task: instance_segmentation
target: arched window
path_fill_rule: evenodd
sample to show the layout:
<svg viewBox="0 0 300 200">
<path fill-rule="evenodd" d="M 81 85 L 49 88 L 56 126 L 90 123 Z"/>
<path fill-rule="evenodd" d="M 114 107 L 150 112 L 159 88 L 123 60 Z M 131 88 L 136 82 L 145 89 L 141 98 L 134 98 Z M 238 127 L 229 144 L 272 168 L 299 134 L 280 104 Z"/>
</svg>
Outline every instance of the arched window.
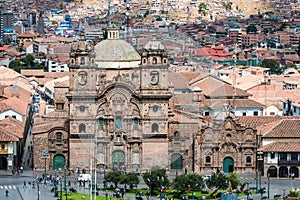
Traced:
<svg viewBox="0 0 300 200">
<path fill-rule="evenodd" d="M 84 65 L 85 63 L 85 58 L 83 57 L 81 57 L 80 62 L 81 65 Z"/>
<path fill-rule="evenodd" d="M 61 143 L 62 141 L 62 133 L 58 132 L 57 134 L 56 132 L 56 142 Z"/>
<path fill-rule="evenodd" d="M 208 163 L 212 162 L 211 161 L 211 160 L 210 156 L 206 156 L 205 162 Z"/>
<path fill-rule="evenodd" d="M 144 58 L 143 61 L 144 65 L 146 62 L 146 58 Z"/>
<path fill-rule="evenodd" d="M 157 64 L 157 58 L 154 57 L 153 60 L 153 64 Z"/>
<path fill-rule="evenodd" d="M 163 62 L 165 65 L 167 63 L 167 59 L 164 59 Z"/>
<path fill-rule="evenodd" d="M 174 140 L 176 141 L 180 141 L 180 133 L 179 132 L 175 132 L 174 135 Z"/>
<path fill-rule="evenodd" d="M 246 159 L 246 163 L 251 163 L 251 159 L 252 160 L 250 156 L 247 156 Z"/>
<path fill-rule="evenodd" d="M 79 133 L 85 133 L 86 132 L 86 128 L 85 124 L 80 124 L 79 127 Z"/>
<path fill-rule="evenodd" d="M 134 125 L 138 125 L 139 124 L 139 120 L 136 118 L 134 118 L 133 123 Z"/>
<path fill-rule="evenodd" d="M 158 131 L 158 125 L 159 124 L 156 123 L 152 124 L 151 131 L 153 133 L 157 133 Z"/>
</svg>

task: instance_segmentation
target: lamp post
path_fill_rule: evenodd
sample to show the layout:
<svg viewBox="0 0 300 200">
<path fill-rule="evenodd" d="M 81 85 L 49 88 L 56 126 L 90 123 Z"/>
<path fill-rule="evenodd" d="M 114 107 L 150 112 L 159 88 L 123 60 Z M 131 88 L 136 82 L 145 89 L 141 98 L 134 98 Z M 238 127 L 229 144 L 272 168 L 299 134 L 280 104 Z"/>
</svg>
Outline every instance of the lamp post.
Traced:
<svg viewBox="0 0 300 200">
<path fill-rule="evenodd" d="M 250 181 L 246 180 L 247 188 L 247 200 L 249 200 L 249 182 Z"/>
<path fill-rule="evenodd" d="M 60 179 L 60 199 L 62 200 L 62 179 Z"/>
<path fill-rule="evenodd" d="M 194 172 L 192 175 L 192 200 L 194 200 Z"/>
<path fill-rule="evenodd" d="M 47 179 L 46 172 L 46 159 L 48 158 L 49 154 L 47 150 L 45 149 L 43 150 L 42 151 L 42 158 L 45 159 L 44 166 L 44 183 L 46 186 L 46 177 Z"/>
<path fill-rule="evenodd" d="M 57 182 L 56 177 L 56 169 L 55 171 L 54 184 L 54 197 L 57 197 L 57 189 L 56 180 Z"/>
<path fill-rule="evenodd" d="M 256 168 L 256 180 L 255 178 L 256 182 L 256 195 L 258 192 L 258 170 Z"/>
<path fill-rule="evenodd" d="M 66 200 L 67 200 L 67 193 L 66 180 L 66 166 L 64 169 L 64 189 L 66 196 Z"/>
<path fill-rule="evenodd" d="M 162 200 L 162 182 L 164 179 L 163 175 L 162 177 L 160 177 L 158 175 L 157 180 L 159 181 L 160 187 L 160 200 Z"/>
<path fill-rule="evenodd" d="M 37 181 L 38 194 L 38 200 L 40 200 L 39 196 L 40 196 L 39 181 L 38 183 Z"/>
<path fill-rule="evenodd" d="M 267 176 L 268 180 L 268 199 L 270 199 L 270 174 L 268 172 Z"/>
</svg>

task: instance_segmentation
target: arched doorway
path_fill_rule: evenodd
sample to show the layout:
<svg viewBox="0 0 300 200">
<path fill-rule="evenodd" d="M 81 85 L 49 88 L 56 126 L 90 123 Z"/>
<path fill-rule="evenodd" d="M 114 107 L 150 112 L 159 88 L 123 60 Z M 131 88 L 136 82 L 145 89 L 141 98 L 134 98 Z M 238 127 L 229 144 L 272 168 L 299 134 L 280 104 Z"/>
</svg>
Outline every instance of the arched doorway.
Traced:
<svg viewBox="0 0 300 200">
<path fill-rule="evenodd" d="M 125 170 L 125 153 L 123 151 L 119 150 L 115 151 L 112 154 L 112 161 L 113 169 L 116 169 Z"/>
<path fill-rule="evenodd" d="M 269 175 L 269 177 L 277 177 L 277 168 L 274 166 L 270 166 L 268 169 L 267 175 L 268 173 Z"/>
<path fill-rule="evenodd" d="M 291 167 L 290 168 L 290 174 L 292 175 L 293 174 L 295 178 L 298 178 L 299 176 L 299 171 L 298 167 L 294 166 L 293 166 Z"/>
<path fill-rule="evenodd" d="M 279 177 L 288 177 L 289 172 L 288 174 L 288 168 L 285 166 L 281 166 L 279 169 Z"/>
<path fill-rule="evenodd" d="M 58 154 L 59 155 L 55 155 L 53 159 L 53 169 L 64 169 L 65 167 L 65 159 L 64 155 Z"/>
<path fill-rule="evenodd" d="M 183 159 L 181 155 L 179 154 L 173 154 L 171 157 L 171 169 L 177 169 L 181 170 L 183 167 Z"/>
<path fill-rule="evenodd" d="M 230 173 L 234 171 L 234 160 L 230 157 L 226 157 L 223 162 L 223 169 L 224 173 Z"/>
<path fill-rule="evenodd" d="M 7 164 L 8 166 L 7 158 L 5 157 L 0 157 L 0 170 L 7 170 Z"/>
</svg>

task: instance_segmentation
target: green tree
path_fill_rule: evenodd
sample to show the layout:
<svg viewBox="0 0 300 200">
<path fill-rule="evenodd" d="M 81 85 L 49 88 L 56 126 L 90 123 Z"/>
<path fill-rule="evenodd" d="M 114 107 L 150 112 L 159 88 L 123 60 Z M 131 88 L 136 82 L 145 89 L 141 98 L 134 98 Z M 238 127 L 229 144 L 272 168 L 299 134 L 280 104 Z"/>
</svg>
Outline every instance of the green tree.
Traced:
<svg viewBox="0 0 300 200">
<path fill-rule="evenodd" d="M 35 68 L 35 66 L 34 57 L 30 54 L 28 54 L 23 58 L 21 60 L 23 64 L 24 68 Z"/>
<path fill-rule="evenodd" d="M 251 25 L 247 26 L 246 31 L 246 33 L 257 33 L 257 29 L 255 25 L 253 24 L 249 24 Z"/>
<path fill-rule="evenodd" d="M 298 69 L 296 65 L 292 63 L 287 63 L 285 66 L 285 68 L 291 68 Z"/>
<path fill-rule="evenodd" d="M 281 74 L 282 70 L 280 67 L 280 65 L 278 61 L 274 59 L 264 59 L 262 62 L 261 67 L 268 68 L 270 69 L 270 73 L 273 74 Z"/>
<path fill-rule="evenodd" d="M 17 72 L 20 73 L 21 69 L 21 62 L 18 60 L 14 60 L 9 63 L 9 68 L 12 69 Z"/>
<path fill-rule="evenodd" d="M 211 177 L 208 181 L 208 187 L 212 188 L 213 187 L 218 187 L 216 188 L 221 189 L 223 190 L 227 189 L 228 185 L 228 177 L 223 173 L 213 173 Z"/>
<path fill-rule="evenodd" d="M 232 2 L 226 1 L 227 2 L 222 2 L 222 6 L 224 7 L 226 11 L 228 11 L 232 9 Z"/>
<path fill-rule="evenodd" d="M 167 177 L 166 171 L 165 169 L 157 168 L 158 167 L 154 168 L 149 172 L 147 172 L 143 175 L 143 179 L 146 185 L 150 188 L 150 192 L 153 193 L 154 190 L 159 190 L 161 185 L 164 186 L 169 186 L 169 181 Z"/>
<path fill-rule="evenodd" d="M 232 188 L 233 189 L 237 189 L 240 184 L 241 186 L 241 184 L 238 178 L 236 173 L 230 173 L 229 177 L 228 178 L 231 184 Z"/>
<path fill-rule="evenodd" d="M 133 188 L 134 185 L 138 185 L 139 183 L 139 179 L 136 173 L 126 173 L 128 174 L 123 174 L 121 177 L 120 183 L 122 184 L 129 185 L 130 189 L 134 189 Z"/>
<path fill-rule="evenodd" d="M 199 191 L 201 190 L 203 185 L 203 181 L 202 176 L 201 176 L 197 174 L 182 174 L 178 176 L 173 180 L 172 184 L 173 188 L 179 191 L 182 193 L 187 190 L 191 190 L 193 189 L 195 191 Z"/>
<path fill-rule="evenodd" d="M 198 5 L 198 10 L 200 15 L 206 15 L 206 11 L 207 7 L 206 3 L 202 2 Z"/>
<path fill-rule="evenodd" d="M 108 172 L 105 176 L 105 178 L 107 182 L 111 182 L 114 183 L 114 184 L 115 189 L 120 182 L 122 177 L 122 176 L 121 172 L 117 170 L 115 170 Z"/>
</svg>

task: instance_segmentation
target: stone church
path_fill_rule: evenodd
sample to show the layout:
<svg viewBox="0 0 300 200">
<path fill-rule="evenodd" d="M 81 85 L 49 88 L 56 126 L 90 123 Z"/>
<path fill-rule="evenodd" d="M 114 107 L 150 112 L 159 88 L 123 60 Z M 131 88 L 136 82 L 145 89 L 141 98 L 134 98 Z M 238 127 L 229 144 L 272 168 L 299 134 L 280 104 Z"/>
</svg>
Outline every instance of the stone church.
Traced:
<svg viewBox="0 0 300 200">
<path fill-rule="evenodd" d="M 168 79 L 168 58 L 164 46 L 159 41 L 149 41 L 139 54 L 131 45 L 119 38 L 119 31 L 117 27 L 110 27 L 107 31 L 107 38 L 94 46 L 85 40 L 83 32 L 78 41 L 72 45 L 70 56 L 70 79 L 66 81 L 55 85 L 54 101 L 55 105 L 55 111 L 36 117 L 33 131 L 34 153 L 34 167 L 38 169 L 44 169 L 44 161 L 41 152 L 46 149 L 50 155 L 45 158 L 46 168 L 51 170 L 64 168 L 71 169 L 114 169 L 130 171 L 145 171 L 157 166 L 175 172 L 193 171 L 198 172 L 214 171 L 225 166 L 228 171 L 236 171 L 255 170 L 252 166 L 248 169 L 249 161 L 238 161 L 247 155 L 251 156 L 251 164 L 255 162 L 253 142 L 255 137 L 255 131 L 247 129 L 231 119 L 225 120 L 218 126 L 210 126 L 206 119 L 202 116 L 201 109 L 203 107 L 201 89 L 195 89 L 192 93 L 181 95 L 174 95 L 174 88 Z M 209 135 L 219 135 L 218 140 L 213 140 Z M 252 136 L 243 137 L 244 132 Z M 230 157 L 230 153 L 235 155 Z"/>
</svg>

